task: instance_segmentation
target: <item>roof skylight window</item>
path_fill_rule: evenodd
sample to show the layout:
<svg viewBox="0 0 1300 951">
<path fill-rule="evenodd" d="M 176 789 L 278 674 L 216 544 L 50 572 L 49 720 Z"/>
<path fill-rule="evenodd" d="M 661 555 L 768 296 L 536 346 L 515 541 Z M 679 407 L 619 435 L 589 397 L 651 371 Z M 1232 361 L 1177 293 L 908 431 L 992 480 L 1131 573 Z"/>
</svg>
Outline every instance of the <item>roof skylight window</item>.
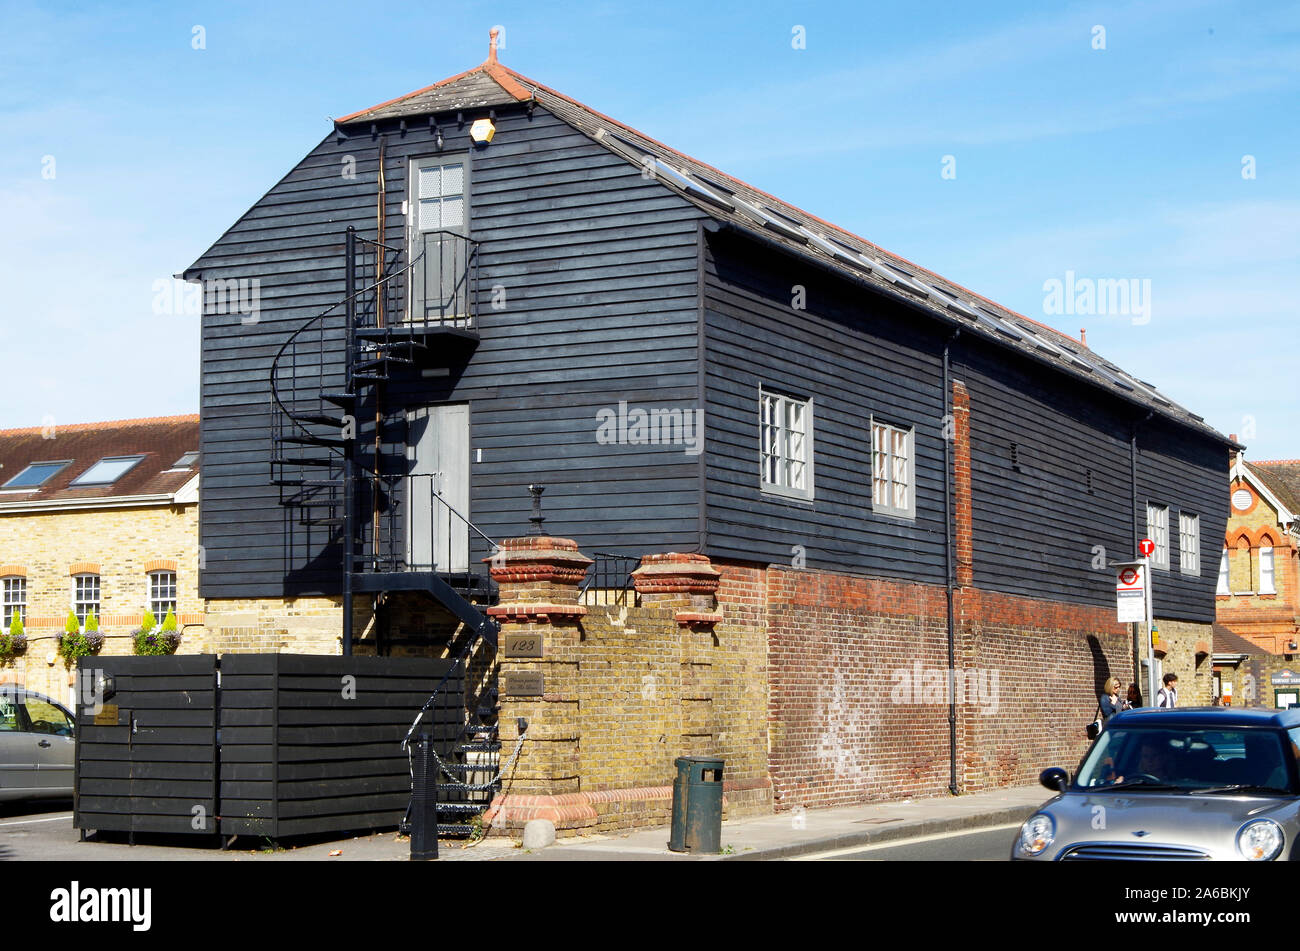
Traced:
<svg viewBox="0 0 1300 951">
<path fill-rule="evenodd" d="M 100 460 L 72 481 L 71 485 L 75 486 L 104 485 L 111 485 L 140 462 L 144 458 L 143 454 L 134 456 L 106 457 Z"/>
<path fill-rule="evenodd" d="M 976 316 L 979 322 L 1006 336 L 1016 340 L 1023 340 L 1023 334 L 1008 324 L 996 317 L 980 309 Z"/>
<path fill-rule="evenodd" d="M 6 483 L 2 488 L 9 489 L 34 489 L 40 487 L 54 475 L 68 465 L 69 461 L 31 463 Z"/>
<path fill-rule="evenodd" d="M 646 155 L 646 158 L 651 160 L 657 173 L 683 190 L 696 194 L 729 209 L 733 207 L 732 201 L 696 180 L 687 173 L 672 166 L 655 156 Z"/>
<path fill-rule="evenodd" d="M 185 470 L 193 468 L 199 459 L 200 452 L 196 450 L 186 452 L 171 466 L 169 471 L 174 470 Z"/>
</svg>

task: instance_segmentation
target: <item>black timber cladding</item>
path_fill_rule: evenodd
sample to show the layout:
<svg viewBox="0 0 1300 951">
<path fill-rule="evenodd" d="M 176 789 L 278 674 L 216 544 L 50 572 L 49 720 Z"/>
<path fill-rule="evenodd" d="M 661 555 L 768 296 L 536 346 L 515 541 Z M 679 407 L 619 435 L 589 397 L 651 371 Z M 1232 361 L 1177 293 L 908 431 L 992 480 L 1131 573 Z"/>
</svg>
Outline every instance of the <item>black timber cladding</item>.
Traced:
<svg viewBox="0 0 1300 951">
<path fill-rule="evenodd" d="M 1215 528 L 1228 441 L 1200 421 L 1072 341 L 600 116 L 512 72 L 538 99 L 534 117 L 497 105 L 497 140 L 472 158 L 473 238 L 484 241 L 480 280 L 483 341 L 460 373 L 409 388 L 411 401 L 471 399 L 471 446 L 485 449 L 484 463 L 472 463 L 471 516 L 497 537 L 522 533 L 526 512 L 521 487 L 531 480 L 547 482 L 548 530 L 576 536 L 584 547 L 638 552 L 694 547 L 704 533 L 711 553 L 789 562 L 794 545 L 804 545 L 809 566 L 932 581 L 943 578 L 939 352 L 954 328 L 964 333 L 954 350 L 954 375 L 971 389 L 977 580 L 991 588 L 1096 604 L 1113 602 L 1113 581 L 1074 574 L 1084 541 L 1114 539 L 1120 558 L 1132 545 L 1132 485 L 1127 482 L 1130 421 L 1153 410 L 1153 420 L 1138 429 L 1140 534 L 1145 532 L 1146 494 L 1169 497 L 1172 566 L 1177 574 L 1177 513 L 1183 505 L 1201 509 L 1201 580 L 1182 578 L 1156 584 L 1158 613 L 1199 618 L 1213 602 L 1205 587 L 1217 546 Z M 223 274 L 258 263 L 257 240 L 274 252 L 281 298 L 298 299 L 284 273 L 302 272 L 309 291 L 320 272 L 341 292 L 341 252 L 325 227 L 352 223 L 373 236 L 373 190 L 376 144 L 364 125 L 350 127 L 346 143 L 326 139 L 301 167 L 313 191 L 338 195 L 338 209 L 303 209 L 310 220 L 263 233 L 237 225 L 195 266 L 209 277 L 226 247 L 245 247 Z M 229 469 L 217 476 L 225 511 L 203 522 L 208 561 L 202 593 L 213 598 L 275 594 L 284 545 L 273 535 L 245 562 L 240 512 L 248 503 L 235 461 L 261 434 L 228 420 L 212 428 L 230 435 Z M 810 505 L 764 498 L 758 490 L 757 381 L 816 399 L 817 499 Z M 705 470 L 680 453 L 594 445 L 594 412 L 619 403 L 691 409 L 703 382 L 709 431 Z M 869 415 L 916 426 L 918 510 L 913 521 L 870 513 Z M 768 227 L 659 179 L 640 176 L 640 153 L 652 154 L 754 205 L 777 209 L 823 244 Z M 400 240 L 407 157 L 428 154 L 429 130 L 413 118 L 404 135 L 392 120 L 377 127 L 388 134 L 388 241 Z M 806 314 L 791 318 L 789 286 L 756 266 L 772 244 L 803 263 L 779 266 L 826 290 Z M 704 272 L 697 269 L 695 227 L 709 217 L 751 237 L 718 260 L 725 238 L 711 238 Z M 1087 499 L 1075 497 L 1080 472 L 1062 469 L 1060 446 L 1098 456 Z M 214 350 L 215 407 L 237 405 L 246 370 L 221 379 L 222 357 Z M 998 475 L 1011 441 L 1024 448 L 1020 487 Z M 1045 537 L 1046 564 L 1008 549 L 1006 540 Z M 358 160 L 353 190 L 332 180 L 331 168 L 348 154 Z M 454 117 L 439 116 L 448 152 L 468 148 Z M 889 268 L 849 264 L 826 252 L 826 240 Z M 321 589 L 335 585 L 337 567 L 316 546 Z M 205 314 L 204 393 L 205 441 L 209 430 L 208 325 Z M 252 506 L 264 529 L 277 517 L 269 495 Z M 312 313 L 283 304 L 280 333 Z M 512 302 L 495 315 L 486 304 L 495 282 Z M 421 108 L 414 99 L 378 112 L 414 116 Z M 466 95 L 501 98 L 480 80 Z M 862 367 L 872 370 L 865 380 L 843 379 Z M 697 360 L 695 333 L 710 349 Z M 243 566 L 213 565 L 233 555 Z M 205 467 L 205 505 L 212 485 Z"/>
<path fill-rule="evenodd" d="M 114 831 L 215 835 L 218 811 L 216 727 L 217 681 L 215 655 L 186 655 L 149 657 L 85 657 L 78 660 L 78 682 L 89 685 L 96 678 L 108 678 L 116 689 L 92 703 L 89 687 L 78 691 L 74 818 L 75 828 Z"/>
<path fill-rule="evenodd" d="M 940 329 L 882 297 L 857 293 L 841 278 L 729 233 L 709 236 L 705 257 L 707 551 L 715 555 L 790 564 L 799 553 L 808 566 L 938 583 L 944 580 L 943 465 L 941 358 L 944 338 Z M 759 385 L 813 402 L 815 464 L 813 501 L 787 500 L 760 490 Z M 873 514 L 871 509 L 871 417 L 914 431 L 917 516 L 913 519 Z M 806 310 L 790 306 L 796 286 L 806 293 Z"/>
<path fill-rule="evenodd" d="M 493 539 L 523 533 L 527 525 L 529 482 L 544 482 L 548 530 L 580 535 L 589 548 L 694 548 L 698 543 L 695 497 L 699 461 L 673 446 L 598 445 L 596 412 L 626 400 L 630 405 L 689 408 L 696 396 L 696 224 L 700 211 L 543 110 L 498 112 L 496 141 L 471 155 L 471 237 L 480 242 L 480 345 L 462 374 L 390 391 L 390 402 L 471 402 L 471 518 Z M 274 353 L 293 328 L 343 297 L 342 231 L 349 224 L 374 237 L 378 141 L 364 133 L 340 142 L 332 134 L 251 209 L 186 274 L 206 280 L 258 278 L 262 305 L 255 324 L 205 308 L 203 334 L 201 539 L 206 561 L 201 588 L 204 597 L 282 596 L 290 563 L 311 567 L 297 573 L 297 593 L 338 591 L 338 556 L 328 531 L 317 530 L 298 551 L 286 551 L 283 511 L 267 478 L 269 446 L 268 373 Z M 402 241 L 407 160 L 437 152 L 427 127 L 415 126 L 404 136 L 389 122 L 387 145 L 387 240 Z M 443 122 L 444 153 L 469 152 L 468 129 Z M 341 336 L 326 371 L 342 374 Z M 494 287 L 504 290 L 504 309 L 491 308 Z M 355 180 L 343 176 L 347 158 L 355 160 Z"/>
<path fill-rule="evenodd" d="M 436 706 L 426 714 L 425 724 L 441 732 L 439 750 L 443 757 L 462 727 L 464 714 L 463 674 L 459 670 L 444 682 L 453 662 L 429 658 L 345 657 L 274 654 L 228 654 L 221 659 L 220 830 L 225 835 L 251 834 L 273 837 L 396 827 L 409 803 L 411 787 L 408 758 L 400 744 L 415 716 L 440 682 Z"/>
</svg>

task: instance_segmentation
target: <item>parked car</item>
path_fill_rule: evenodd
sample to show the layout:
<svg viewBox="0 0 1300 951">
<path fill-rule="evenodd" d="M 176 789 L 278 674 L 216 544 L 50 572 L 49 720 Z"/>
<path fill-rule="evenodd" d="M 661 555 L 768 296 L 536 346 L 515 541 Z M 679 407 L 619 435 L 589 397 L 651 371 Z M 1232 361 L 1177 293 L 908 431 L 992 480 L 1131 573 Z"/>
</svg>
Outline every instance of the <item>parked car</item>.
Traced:
<svg viewBox="0 0 1300 951">
<path fill-rule="evenodd" d="M 1169 709 L 1145 708 L 1122 712 L 1111 718 L 1084 757 L 1073 781 L 1059 766 L 1043 771 L 1040 782 L 1059 793 L 1024 823 L 1012 848 L 1012 860 L 1240 860 L 1259 861 L 1300 859 L 1300 710 L 1208 708 Z"/>
<path fill-rule="evenodd" d="M 10 684 L 0 686 L 0 801 L 51 798 L 68 798 L 73 797 L 75 753 L 75 719 L 65 707 L 45 696 Z"/>
</svg>

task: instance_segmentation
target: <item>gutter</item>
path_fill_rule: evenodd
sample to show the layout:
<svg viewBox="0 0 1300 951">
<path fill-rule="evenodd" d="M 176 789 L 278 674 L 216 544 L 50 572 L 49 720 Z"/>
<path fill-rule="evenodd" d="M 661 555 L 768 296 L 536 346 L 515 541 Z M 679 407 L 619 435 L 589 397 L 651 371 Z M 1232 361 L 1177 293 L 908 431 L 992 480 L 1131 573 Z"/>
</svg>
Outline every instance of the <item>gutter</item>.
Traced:
<svg viewBox="0 0 1300 951">
<path fill-rule="evenodd" d="M 197 504 L 190 502 L 177 503 L 175 494 L 149 495 L 112 497 L 99 497 L 83 499 L 66 499 L 0 503 L 0 515 L 34 512 L 67 510 L 71 511 L 122 508 L 179 504 Z"/>
</svg>

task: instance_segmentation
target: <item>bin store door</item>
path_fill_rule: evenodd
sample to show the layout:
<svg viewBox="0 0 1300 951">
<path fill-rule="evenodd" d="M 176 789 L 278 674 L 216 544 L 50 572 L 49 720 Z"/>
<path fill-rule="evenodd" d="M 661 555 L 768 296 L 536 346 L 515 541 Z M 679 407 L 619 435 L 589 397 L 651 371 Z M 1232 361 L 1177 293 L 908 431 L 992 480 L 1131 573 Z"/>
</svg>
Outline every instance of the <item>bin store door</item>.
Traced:
<svg viewBox="0 0 1300 951">
<path fill-rule="evenodd" d="M 83 830 L 107 830 L 216 835 L 217 831 L 216 690 L 216 655 L 144 657 L 88 657 L 79 659 L 79 682 L 97 683 L 107 677 L 115 689 L 109 697 L 78 698 L 77 789 L 73 826 Z"/>
</svg>

